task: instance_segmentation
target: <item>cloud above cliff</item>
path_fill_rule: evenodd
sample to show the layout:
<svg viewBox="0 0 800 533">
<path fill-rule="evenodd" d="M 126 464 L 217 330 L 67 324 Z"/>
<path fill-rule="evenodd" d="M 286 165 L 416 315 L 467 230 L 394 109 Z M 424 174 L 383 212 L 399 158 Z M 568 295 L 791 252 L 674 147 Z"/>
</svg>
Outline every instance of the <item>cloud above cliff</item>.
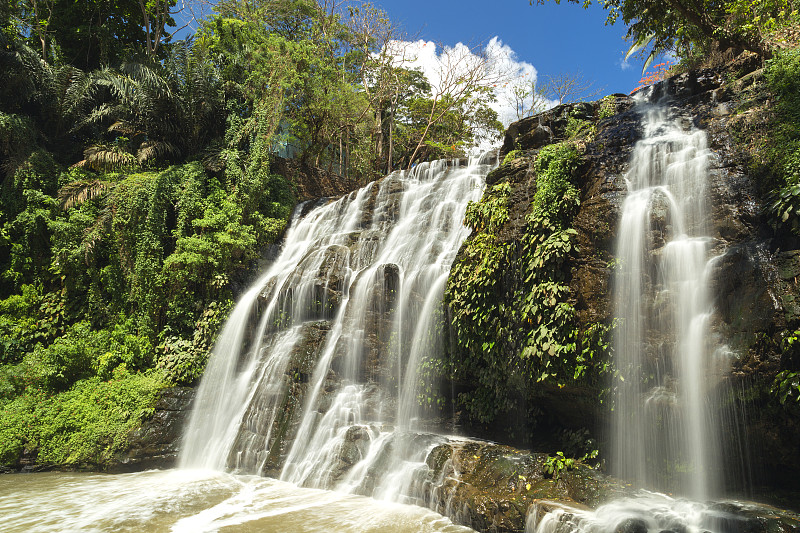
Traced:
<svg viewBox="0 0 800 533">
<path fill-rule="evenodd" d="M 518 119 L 517 112 L 518 103 L 514 100 L 514 86 L 531 86 L 537 82 L 537 70 L 531 63 L 519 60 L 515 51 L 496 36 L 484 45 L 471 47 L 460 42 L 453 46 L 438 46 L 432 41 L 421 40 L 413 41 L 394 41 L 390 44 L 392 53 L 405 68 L 421 70 L 431 83 L 435 91 L 448 83 L 446 77 L 449 69 L 465 71 L 473 67 L 479 62 L 483 61 L 486 67 L 485 78 L 494 89 L 497 99 L 491 106 L 498 114 L 500 121 L 506 126 Z"/>
</svg>

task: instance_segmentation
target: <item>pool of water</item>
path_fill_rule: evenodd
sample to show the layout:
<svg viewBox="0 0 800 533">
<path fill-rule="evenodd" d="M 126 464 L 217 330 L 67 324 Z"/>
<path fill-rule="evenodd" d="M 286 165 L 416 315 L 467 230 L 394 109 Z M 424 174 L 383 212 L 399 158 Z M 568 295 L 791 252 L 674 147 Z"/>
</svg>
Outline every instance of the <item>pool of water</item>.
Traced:
<svg viewBox="0 0 800 533">
<path fill-rule="evenodd" d="M 168 470 L 123 474 L 61 473 L 18 474 L 0 476 L 0 523 L 5 533 L 66 531 L 163 532 L 377 532 L 419 532 L 468 533 L 474 530 L 454 524 L 448 519 L 427 509 L 323 490 L 308 489 L 272 479 L 253 476 L 240 476 L 206 470 Z"/>
</svg>

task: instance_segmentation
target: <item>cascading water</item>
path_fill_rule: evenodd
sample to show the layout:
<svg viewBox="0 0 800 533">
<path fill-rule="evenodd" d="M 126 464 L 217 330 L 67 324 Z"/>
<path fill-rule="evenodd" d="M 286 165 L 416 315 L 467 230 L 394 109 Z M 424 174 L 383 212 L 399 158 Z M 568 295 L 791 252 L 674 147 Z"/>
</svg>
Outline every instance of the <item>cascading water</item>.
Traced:
<svg viewBox="0 0 800 533">
<path fill-rule="evenodd" d="M 640 101 L 644 109 L 644 138 L 636 144 L 627 178 L 628 194 L 622 206 L 617 252 L 618 268 L 615 282 L 614 303 L 618 320 L 614 341 L 615 363 L 621 379 L 616 383 L 615 410 L 613 416 L 613 467 L 617 476 L 651 489 L 673 491 L 702 501 L 717 490 L 718 430 L 707 399 L 718 375 L 714 348 L 707 332 L 712 306 L 707 286 L 713 260 L 708 257 L 712 242 L 707 230 L 706 184 L 710 157 L 705 132 L 692 128 L 685 130 L 678 120 L 669 117 L 669 107 Z"/>
<path fill-rule="evenodd" d="M 302 217 L 296 214 L 278 259 L 237 304 L 220 336 L 199 389 L 184 441 L 180 465 L 260 474 L 282 463 L 281 479 L 300 485 L 363 494 L 385 499 L 419 501 L 414 494 L 415 472 L 424 467 L 426 455 L 441 438 L 409 432 L 417 426 L 417 369 L 423 357 L 441 346 L 434 325 L 449 270 L 459 247 L 470 231 L 462 223 L 467 203 L 480 199 L 485 176 L 495 159 L 486 155 L 463 166 L 443 161 L 422 164 L 408 172 L 397 172 L 342 199 L 315 208 Z M 287 433 L 295 433 L 289 450 L 281 448 Z M 310 336 L 317 339 L 316 346 L 307 342 Z M 302 405 L 293 406 L 302 394 Z"/>
<path fill-rule="evenodd" d="M 643 490 L 638 496 L 617 500 L 590 511 L 550 502 L 538 502 L 529 510 L 526 531 L 539 533 L 615 531 L 630 526 L 631 530 L 714 531 L 725 530 L 737 519 L 704 502 L 720 490 L 720 425 L 715 418 L 720 406 L 713 405 L 714 391 L 725 373 L 727 349 L 716 345 L 708 328 L 713 306 L 709 291 L 709 280 L 716 258 L 711 255 L 714 240 L 708 236 L 707 181 L 712 154 L 708 148 L 706 133 L 673 115 L 670 106 L 648 101 L 646 95 L 638 95 L 637 104 L 643 117 L 644 135 L 634 148 L 626 181 L 628 191 L 621 210 L 618 237 L 614 297 L 615 316 L 614 361 L 618 376 L 615 380 L 611 468 L 615 475 L 644 489 L 676 493 L 680 498 Z"/>
</svg>

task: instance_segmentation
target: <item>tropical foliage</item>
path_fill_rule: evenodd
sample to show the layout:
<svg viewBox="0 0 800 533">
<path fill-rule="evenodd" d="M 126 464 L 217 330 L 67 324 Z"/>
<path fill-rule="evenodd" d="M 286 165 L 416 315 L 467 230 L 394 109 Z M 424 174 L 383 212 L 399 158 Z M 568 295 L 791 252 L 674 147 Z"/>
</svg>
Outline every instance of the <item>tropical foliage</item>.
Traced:
<svg viewBox="0 0 800 533">
<path fill-rule="evenodd" d="M 296 202 L 292 180 L 270 171 L 275 154 L 292 156 L 345 175 L 354 185 L 429 157 L 464 154 L 484 131 L 499 132 L 496 114 L 487 106 L 493 95 L 484 79 L 467 80 L 454 71 L 451 91 L 440 92 L 386 48 L 398 32 L 381 11 L 366 4 L 339 11 L 314 0 L 220 1 L 189 40 L 172 40 L 183 14 L 177 1 L 105 0 L 21 0 L 2 3 L 0 14 L 0 406 L 0 459 L 14 465 L 23 452 L 53 464 L 104 463 L 123 444 L 126 433 L 150 413 L 158 388 L 198 380 L 217 330 L 238 291 L 246 284 L 261 250 L 280 237 Z"/>
<path fill-rule="evenodd" d="M 454 265 L 449 278 L 445 298 L 451 311 L 454 344 L 436 372 L 455 383 L 470 383 L 457 399 L 474 420 L 487 423 L 502 413 L 521 407 L 542 386 L 562 386 L 569 382 L 588 380 L 602 368 L 608 351 L 608 327 L 597 324 L 580 334 L 571 299 L 566 261 L 575 248 L 575 231 L 571 226 L 579 204 L 578 190 L 573 183 L 582 159 L 574 141 L 550 145 L 541 149 L 532 161 L 536 182 L 535 193 L 525 219 L 524 232 L 520 238 L 508 238 L 509 202 L 514 184 L 504 181 L 488 189 L 481 200 L 468 206 L 465 221 L 475 231 L 464 247 L 461 260 Z M 508 164 L 523 153 L 517 152 L 503 163 Z"/>
<path fill-rule="evenodd" d="M 683 59 L 700 59 L 715 51 L 724 51 L 731 48 L 738 50 L 748 50 L 765 55 L 772 53 L 765 39 L 775 29 L 796 19 L 798 5 L 792 0 L 726 0 L 722 1 L 702 0 L 689 2 L 684 0 L 600 0 L 599 4 L 608 11 L 607 24 L 613 24 L 621 19 L 628 28 L 627 39 L 632 43 L 631 52 L 647 49 L 648 53 L 645 69 L 660 53 L 671 52 Z M 579 3 L 587 8 L 592 0 L 567 0 L 572 3 Z M 536 0 L 536 4 L 543 4 L 547 0 Z"/>
</svg>

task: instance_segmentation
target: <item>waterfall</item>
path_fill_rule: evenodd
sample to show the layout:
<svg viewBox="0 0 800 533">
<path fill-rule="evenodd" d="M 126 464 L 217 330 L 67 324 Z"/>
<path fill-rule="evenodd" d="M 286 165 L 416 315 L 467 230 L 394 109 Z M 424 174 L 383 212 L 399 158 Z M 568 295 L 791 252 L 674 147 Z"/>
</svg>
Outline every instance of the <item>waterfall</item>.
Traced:
<svg viewBox="0 0 800 533">
<path fill-rule="evenodd" d="M 425 456 L 439 441 L 436 436 L 411 433 L 421 427 L 417 407 L 418 368 L 424 357 L 435 355 L 441 346 L 436 320 L 450 267 L 469 230 L 462 224 L 467 202 L 480 200 L 486 174 L 496 162 L 488 155 L 464 163 L 441 161 L 421 164 L 411 171 L 396 172 L 341 199 L 311 208 L 302 205 L 295 213 L 278 258 L 238 302 L 217 341 L 202 380 L 184 438 L 180 465 L 259 474 L 267 472 L 299 485 L 338 490 L 397 500 L 414 492 L 414 473 L 425 465 Z"/>
<path fill-rule="evenodd" d="M 591 510 L 565 502 L 538 500 L 527 510 L 526 533 L 542 533 L 630 531 L 735 531 L 748 519 L 726 512 L 726 506 L 707 500 L 721 491 L 721 408 L 718 404 L 728 364 L 728 349 L 717 342 L 710 326 L 714 303 L 708 285 L 720 252 L 709 232 L 710 206 L 707 185 L 713 153 L 708 148 L 706 134 L 666 104 L 650 102 L 647 93 L 635 96 L 645 132 L 634 148 L 625 180 L 628 191 L 621 207 L 615 263 L 613 301 L 616 319 L 613 343 L 615 372 L 611 440 L 612 445 L 611 468 L 615 475 L 637 487 L 635 492 Z"/>
<path fill-rule="evenodd" d="M 719 376 L 714 357 L 715 347 L 709 337 L 708 325 L 713 306 L 707 285 L 714 258 L 708 258 L 712 242 L 705 222 L 709 219 L 706 185 L 711 155 L 705 133 L 670 117 L 668 107 L 639 100 L 639 106 L 644 108 L 644 137 L 635 146 L 626 180 L 628 194 L 623 204 L 619 227 L 614 302 L 618 321 L 614 341 L 615 366 L 618 372 L 613 419 L 613 467 L 617 475 L 649 489 L 674 491 L 703 501 L 717 490 L 718 426 L 708 399 Z"/>
</svg>

